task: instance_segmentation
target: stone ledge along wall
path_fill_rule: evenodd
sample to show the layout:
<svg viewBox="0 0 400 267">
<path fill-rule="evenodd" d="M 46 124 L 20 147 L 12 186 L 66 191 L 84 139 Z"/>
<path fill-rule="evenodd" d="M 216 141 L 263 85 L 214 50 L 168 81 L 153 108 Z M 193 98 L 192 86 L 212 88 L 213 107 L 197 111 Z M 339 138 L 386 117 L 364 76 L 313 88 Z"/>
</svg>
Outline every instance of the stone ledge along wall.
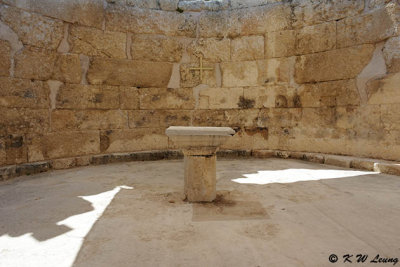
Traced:
<svg viewBox="0 0 400 267">
<path fill-rule="evenodd" d="M 164 132 L 169 125 L 220 126 L 232 126 L 238 132 L 223 149 L 275 149 L 329 153 L 400 160 L 400 72 L 399 1 L 369 0 L 308 1 L 304 0 L 283 1 L 261 0 L 180 1 L 176 0 L 0 0 L 0 166 L 108 153 L 174 149 Z M 199 74 L 188 69 L 199 65 L 198 55 L 203 55 L 205 67 L 213 67 L 214 71 L 205 71 L 201 81 Z"/>
</svg>

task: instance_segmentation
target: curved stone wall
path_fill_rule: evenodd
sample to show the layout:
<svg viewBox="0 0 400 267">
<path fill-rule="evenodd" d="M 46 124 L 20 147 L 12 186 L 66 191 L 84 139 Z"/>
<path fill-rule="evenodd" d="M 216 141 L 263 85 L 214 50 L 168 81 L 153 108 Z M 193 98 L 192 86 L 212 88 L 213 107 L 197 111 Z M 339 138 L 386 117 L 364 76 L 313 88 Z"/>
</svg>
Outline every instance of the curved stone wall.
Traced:
<svg viewBox="0 0 400 267">
<path fill-rule="evenodd" d="M 209 1 L 141 0 L 0 0 L 0 166 L 64 158 L 120 152 L 174 149 L 164 133 L 166 127 L 173 125 L 232 126 L 237 132 L 224 149 L 272 149 L 329 153 L 399 160 L 400 156 L 400 21 L 399 1 L 376 0 L 336 1 L 213 0 Z M 190 69 L 199 65 L 199 56 L 203 57 L 204 66 L 214 70 L 206 70 L 201 79 L 199 72 Z"/>
</svg>

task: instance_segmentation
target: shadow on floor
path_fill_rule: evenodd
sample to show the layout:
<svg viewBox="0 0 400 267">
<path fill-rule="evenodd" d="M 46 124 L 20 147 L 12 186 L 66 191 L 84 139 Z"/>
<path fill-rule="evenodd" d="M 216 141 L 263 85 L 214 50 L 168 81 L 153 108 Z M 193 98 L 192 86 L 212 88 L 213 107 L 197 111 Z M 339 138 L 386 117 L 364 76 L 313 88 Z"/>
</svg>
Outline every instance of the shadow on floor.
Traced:
<svg viewBox="0 0 400 267">
<path fill-rule="evenodd" d="M 74 229 L 62 223 L 65 219 L 94 210 L 93 204 L 84 197 L 95 195 L 112 190 L 115 186 L 111 184 L 94 182 L 91 178 L 87 179 L 82 179 L 79 177 L 51 177 L 58 172 L 53 173 L 47 173 L 39 178 L 33 178 L 29 177 L 0 187 L 0 236 L 7 235 L 11 237 L 18 237 L 26 234 L 30 234 L 38 241 L 45 241 L 64 234 Z"/>
</svg>

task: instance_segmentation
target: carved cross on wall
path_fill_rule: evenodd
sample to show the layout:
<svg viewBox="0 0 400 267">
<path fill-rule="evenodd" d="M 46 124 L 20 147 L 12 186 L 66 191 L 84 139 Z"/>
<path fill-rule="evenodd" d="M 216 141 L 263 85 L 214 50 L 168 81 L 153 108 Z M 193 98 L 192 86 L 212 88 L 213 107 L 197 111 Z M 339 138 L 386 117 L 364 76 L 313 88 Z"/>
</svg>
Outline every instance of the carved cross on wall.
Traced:
<svg viewBox="0 0 400 267">
<path fill-rule="evenodd" d="M 195 68 L 191 68 L 188 70 L 195 71 L 200 71 L 200 81 L 202 81 L 203 75 L 203 71 L 208 70 L 214 70 L 214 68 L 204 67 L 203 64 L 203 55 L 199 54 L 201 55 L 198 56 L 200 60 L 200 66 Z"/>
</svg>

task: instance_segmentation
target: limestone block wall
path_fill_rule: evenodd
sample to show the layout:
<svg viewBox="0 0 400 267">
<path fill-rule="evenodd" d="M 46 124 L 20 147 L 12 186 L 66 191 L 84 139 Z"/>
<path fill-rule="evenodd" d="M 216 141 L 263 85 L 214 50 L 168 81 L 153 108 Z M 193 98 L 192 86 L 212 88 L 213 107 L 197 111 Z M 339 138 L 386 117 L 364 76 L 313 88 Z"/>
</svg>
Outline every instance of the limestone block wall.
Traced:
<svg viewBox="0 0 400 267">
<path fill-rule="evenodd" d="M 232 126 L 237 132 L 224 149 L 274 149 L 330 153 L 400 160 L 400 12 L 398 0 L 313 1 L 299 0 L 288 1 L 268 0 L 147 0 L 0 0 L 0 166 L 55 159 L 121 152 L 174 149 L 164 132 L 169 125 Z M 205 72 L 201 80 L 199 73 L 189 69 L 198 66 L 200 55 L 204 57 L 204 65 L 214 70 Z"/>
</svg>

